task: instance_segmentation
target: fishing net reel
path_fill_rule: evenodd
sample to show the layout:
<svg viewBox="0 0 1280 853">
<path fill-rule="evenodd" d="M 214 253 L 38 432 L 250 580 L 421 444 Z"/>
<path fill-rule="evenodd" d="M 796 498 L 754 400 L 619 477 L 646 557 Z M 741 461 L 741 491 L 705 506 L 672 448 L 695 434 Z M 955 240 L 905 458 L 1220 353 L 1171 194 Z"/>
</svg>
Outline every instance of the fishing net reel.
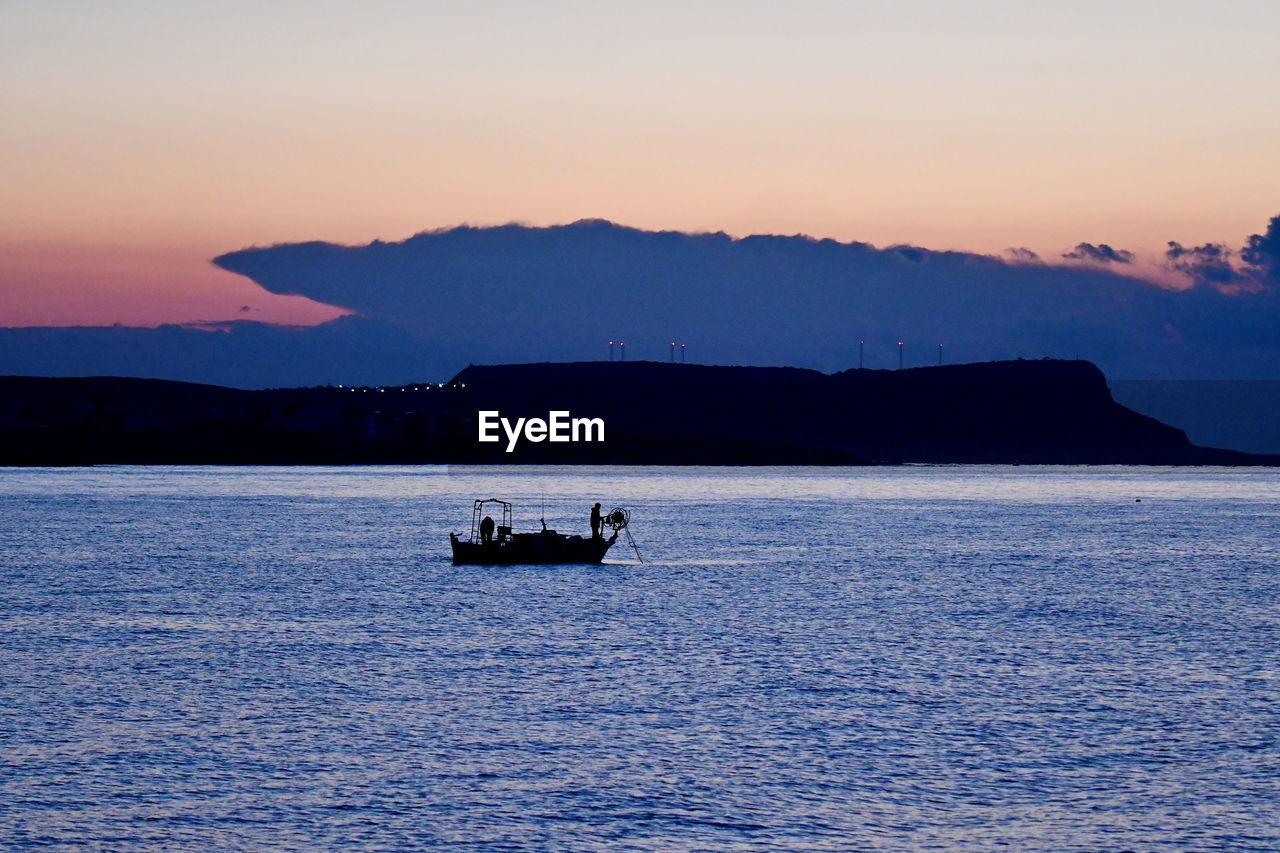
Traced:
<svg viewBox="0 0 1280 853">
<path fill-rule="evenodd" d="M 639 561 L 643 563 L 643 558 L 629 528 L 630 515 L 629 511 L 623 508 L 615 508 L 602 518 L 603 525 L 613 530 L 615 538 L 619 532 L 625 532 L 627 540 L 632 547 Z"/>
</svg>

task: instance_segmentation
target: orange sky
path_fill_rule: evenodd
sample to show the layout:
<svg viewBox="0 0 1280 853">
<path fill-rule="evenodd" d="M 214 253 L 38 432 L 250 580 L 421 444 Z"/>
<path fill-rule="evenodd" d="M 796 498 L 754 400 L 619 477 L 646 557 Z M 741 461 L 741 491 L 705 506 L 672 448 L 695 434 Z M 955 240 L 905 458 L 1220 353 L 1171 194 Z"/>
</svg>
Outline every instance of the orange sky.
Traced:
<svg viewBox="0 0 1280 853">
<path fill-rule="evenodd" d="M 0 38 L 0 231 L 0 325 L 189 321 L 248 317 L 279 322 L 316 322 L 335 313 L 300 300 L 273 296 L 206 264 L 211 256 L 248 245 L 317 238 L 361 243 L 464 222 L 550 224 L 597 216 L 640 227 L 785 233 L 996 252 L 1023 245 L 1049 256 L 1085 240 L 1156 254 L 1167 240 L 1240 242 L 1280 211 L 1280 105 L 1269 93 L 1279 74 L 1280 7 L 1267 2 L 1076 4 L 1059 8 L 1000 2 L 861 4 L 666 3 L 426 4 L 381 0 L 365 4 L 168 4 L 123 0 L 114 4 L 36 4 L 12 12 Z"/>
</svg>

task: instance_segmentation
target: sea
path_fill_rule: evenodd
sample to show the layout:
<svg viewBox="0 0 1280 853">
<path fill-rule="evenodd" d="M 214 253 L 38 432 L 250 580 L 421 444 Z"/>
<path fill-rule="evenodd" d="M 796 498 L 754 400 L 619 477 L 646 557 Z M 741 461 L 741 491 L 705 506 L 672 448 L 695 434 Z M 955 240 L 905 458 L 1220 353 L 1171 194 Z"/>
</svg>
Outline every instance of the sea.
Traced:
<svg viewBox="0 0 1280 853">
<path fill-rule="evenodd" d="M 912 466 L 859 468 L 263 467 L 114 467 L 0 470 L 0 848 L 17 850 L 490 851 L 1274 851 L 1280 849 L 1280 469 Z M 632 523 L 600 566 L 454 567 L 448 533 L 469 531 L 474 498 L 513 501 L 516 528 L 586 533 L 591 504 L 629 509 Z"/>
</svg>

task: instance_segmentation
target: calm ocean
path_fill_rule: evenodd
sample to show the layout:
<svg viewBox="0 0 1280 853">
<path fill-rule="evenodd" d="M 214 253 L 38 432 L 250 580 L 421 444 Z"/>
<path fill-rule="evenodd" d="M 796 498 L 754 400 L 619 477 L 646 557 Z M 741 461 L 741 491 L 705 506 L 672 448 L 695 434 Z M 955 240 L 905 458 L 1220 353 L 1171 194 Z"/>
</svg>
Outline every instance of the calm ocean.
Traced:
<svg viewBox="0 0 1280 853">
<path fill-rule="evenodd" d="M 285 468 L 129 468 L 0 471 L 0 847 L 52 849 L 630 851 L 760 850 L 1277 851 L 1280 838 L 1280 469 L 921 467 L 861 469 Z M 516 527 L 585 532 L 591 503 L 630 507 L 643 564 L 622 540 L 602 567 L 453 567 L 447 533 L 468 528 L 472 498 L 493 496 L 516 502 Z"/>
</svg>

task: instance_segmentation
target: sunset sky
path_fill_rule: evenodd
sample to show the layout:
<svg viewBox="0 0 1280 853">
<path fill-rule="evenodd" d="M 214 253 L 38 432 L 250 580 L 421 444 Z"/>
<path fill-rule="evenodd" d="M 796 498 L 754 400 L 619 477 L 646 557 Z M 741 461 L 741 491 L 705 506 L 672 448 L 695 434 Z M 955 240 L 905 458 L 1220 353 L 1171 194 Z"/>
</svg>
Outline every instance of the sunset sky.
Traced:
<svg viewBox="0 0 1280 853">
<path fill-rule="evenodd" d="M 300 298 L 274 296 L 207 263 L 213 255 L 251 245 L 315 239 L 362 243 L 465 222 L 550 224 L 597 216 L 644 228 L 782 233 L 993 252 L 1024 245 L 1052 258 L 1080 241 L 1102 242 L 1156 256 L 1169 240 L 1238 244 L 1280 211 L 1280 98 L 1280 4 L 1273 2 L 818 2 L 370 2 L 67 2 L 6 5 L 0 44 L 0 326 L 179 322 L 241 318 L 310 324 L 336 314 Z"/>
</svg>

